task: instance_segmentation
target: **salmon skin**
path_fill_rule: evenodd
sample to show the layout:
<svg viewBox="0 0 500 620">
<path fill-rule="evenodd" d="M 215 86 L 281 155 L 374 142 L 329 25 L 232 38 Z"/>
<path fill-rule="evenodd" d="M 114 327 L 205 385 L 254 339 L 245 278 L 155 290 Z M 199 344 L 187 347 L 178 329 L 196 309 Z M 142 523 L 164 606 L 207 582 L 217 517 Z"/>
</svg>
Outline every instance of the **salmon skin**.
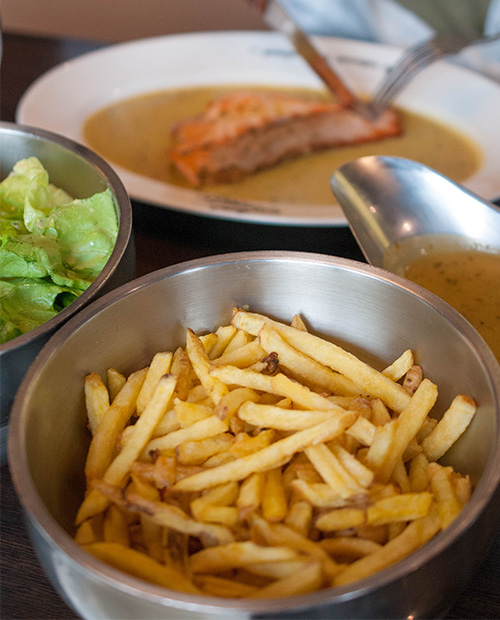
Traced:
<svg viewBox="0 0 500 620">
<path fill-rule="evenodd" d="M 174 144 L 169 154 L 170 161 L 191 185 L 198 187 L 218 183 L 234 183 L 257 171 L 274 166 L 285 160 L 330 148 L 358 144 L 401 134 L 401 126 L 398 114 L 392 109 L 387 110 L 375 120 L 368 119 L 353 110 L 334 103 L 313 101 L 280 93 L 238 92 L 224 95 L 209 104 L 203 113 L 180 122 L 172 130 Z"/>
</svg>

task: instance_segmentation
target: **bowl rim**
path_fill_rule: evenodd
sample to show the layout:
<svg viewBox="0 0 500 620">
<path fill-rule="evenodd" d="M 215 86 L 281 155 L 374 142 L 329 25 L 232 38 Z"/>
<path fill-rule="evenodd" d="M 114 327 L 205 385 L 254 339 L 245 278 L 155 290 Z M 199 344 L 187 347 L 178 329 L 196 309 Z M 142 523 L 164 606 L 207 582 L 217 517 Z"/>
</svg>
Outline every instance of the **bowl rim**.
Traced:
<svg viewBox="0 0 500 620">
<path fill-rule="evenodd" d="M 272 599 L 223 599 L 206 595 L 187 594 L 145 582 L 102 562 L 81 548 L 53 517 L 41 499 L 31 479 L 21 432 L 24 416 L 23 405 L 29 395 L 29 388 L 39 369 L 57 353 L 58 348 L 68 336 L 109 306 L 147 286 L 189 271 L 212 267 L 234 262 L 303 261 L 333 266 L 342 269 L 356 271 L 406 290 L 447 318 L 473 346 L 485 367 L 489 384 L 496 397 L 495 408 L 497 428 L 500 428 L 500 365 L 486 343 L 472 325 L 451 306 L 432 293 L 400 276 L 374 266 L 345 258 L 306 252 L 265 250 L 222 254 L 186 261 L 146 274 L 115 289 L 94 301 L 59 329 L 41 350 L 25 376 L 13 403 L 8 442 L 9 462 L 14 485 L 25 514 L 36 529 L 48 538 L 76 564 L 97 579 L 115 589 L 166 607 L 208 611 L 215 613 L 284 613 L 293 606 L 295 611 L 305 608 L 319 608 L 329 603 L 339 603 L 354 600 L 391 583 L 418 569 L 437 556 L 475 522 L 500 490 L 500 434 L 496 440 L 497 449 L 490 454 L 485 470 L 470 499 L 454 522 L 432 539 L 432 545 L 426 544 L 399 561 L 367 577 L 343 586 L 337 586 L 304 594 Z"/>
<path fill-rule="evenodd" d="M 91 164 L 101 176 L 113 193 L 116 205 L 118 217 L 118 233 L 114 248 L 106 264 L 92 284 L 74 301 L 55 316 L 35 328 L 4 343 L 0 344 L 0 358 L 3 353 L 25 346 L 43 335 L 50 333 L 89 303 L 92 297 L 105 287 L 125 253 L 132 236 L 132 207 L 130 198 L 121 179 L 110 165 L 99 155 L 85 146 L 73 140 L 47 130 L 5 121 L 0 121 L 0 133 L 27 135 L 39 140 L 54 143 Z"/>
</svg>

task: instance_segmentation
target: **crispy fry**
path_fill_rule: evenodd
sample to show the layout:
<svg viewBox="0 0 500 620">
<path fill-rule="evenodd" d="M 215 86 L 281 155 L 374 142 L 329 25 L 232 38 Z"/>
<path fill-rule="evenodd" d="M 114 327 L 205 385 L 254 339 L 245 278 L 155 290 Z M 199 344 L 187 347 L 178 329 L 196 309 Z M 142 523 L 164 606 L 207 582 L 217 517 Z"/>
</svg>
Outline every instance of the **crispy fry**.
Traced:
<svg viewBox="0 0 500 620">
<path fill-rule="evenodd" d="M 250 541 L 236 542 L 209 548 L 196 552 L 190 556 L 190 564 L 191 570 L 195 573 L 216 573 L 225 572 L 230 569 L 244 567 L 249 564 L 286 561 L 299 559 L 297 552 L 285 546 L 277 546 L 267 547 L 256 544 Z"/>
<path fill-rule="evenodd" d="M 431 432 L 422 442 L 422 448 L 429 461 L 437 461 L 464 432 L 472 420 L 477 409 L 475 401 L 469 397 L 458 395 L 453 400 L 449 408 L 444 414 L 442 418 Z"/>
<path fill-rule="evenodd" d="M 285 431 L 292 431 L 303 430 L 328 419 L 336 409 L 328 410 L 317 410 L 313 411 L 293 410 L 284 409 L 278 405 L 264 405 L 247 401 L 243 403 L 238 412 L 239 418 L 255 426 L 262 428 L 272 428 Z M 341 408 L 337 408 L 340 413 L 344 412 Z"/>
<path fill-rule="evenodd" d="M 95 543 L 84 547 L 87 551 L 101 560 L 115 567 L 139 578 L 164 587 L 170 589 L 179 590 L 185 592 L 199 594 L 200 590 L 193 585 L 182 572 L 178 571 L 159 563 L 148 556 L 140 552 L 129 548 L 117 543 Z"/>
<path fill-rule="evenodd" d="M 255 340 L 245 344 L 240 347 L 227 351 L 221 356 L 212 360 L 212 364 L 225 365 L 231 365 L 240 368 L 244 368 L 256 363 L 266 355 L 265 351 L 257 340 Z"/>
<path fill-rule="evenodd" d="M 148 369 L 144 382 L 137 398 L 137 402 L 136 407 L 139 416 L 146 407 L 150 400 L 162 375 L 166 374 L 170 371 L 173 354 L 170 352 L 160 352 L 155 354 Z"/>
<path fill-rule="evenodd" d="M 452 522 L 471 495 L 471 479 L 435 462 L 464 433 L 476 410 L 475 401 L 459 394 L 438 423 L 432 412 L 438 389 L 415 364 L 413 352 L 408 349 L 380 373 L 337 345 L 310 333 L 298 315 L 288 325 L 248 311 L 234 310 L 233 323 L 201 336 L 187 329 L 185 347 L 152 355 L 150 366 L 125 377 L 110 367 L 107 389 L 96 372 L 85 377 L 84 390 L 91 441 L 85 469 L 87 490 L 76 517 L 75 541 L 105 561 L 136 576 L 177 590 L 228 598 L 263 598 L 292 595 L 349 583 L 374 573 L 406 556 Z"/>
<path fill-rule="evenodd" d="M 410 523 L 400 534 L 384 545 L 378 550 L 365 556 L 351 564 L 341 573 L 333 579 L 333 585 L 338 586 L 344 585 L 370 575 L 396 562 L 415 550 L 436 534 L 440 526 L 439 518 L 434 510 L 427 515 Z"/>
<path fill-rule="evenodd" d="M 95 435 L 98 425 L 104 416 L 110 405 L 110 401 L 109 392 L 98 373 L 91 373 L 85 377 L 84 386 L 85 399 L 89 426 L 92 435 Z"/>
<path fill-rule="evenodd" d="M 265 474 L 262 472 L 256 472 L 247 477 L 240 486 L 238 499 L 236 503 L 242 517 L 244 517 L 250 513 L 256 511 L 259 507 L 261 503 L 265 479 Z"/>
<path fill-rule="evenodd" d="M 277 352 L 280 365 L 290 371 L 296 380 L 315 385 L 331 393 L 337 393 L 345 395 L 358 394 L 359 390 L 354 383 L 342 375 L 334 371 L 294 348 L 285 342 L 278 332 L 265 323 L 258 333 L 259 341 L 266 353 Z"/>
<path fill-rule="evenodd" d="M 188 427 L 179 429 L 161 437 L 156 438 L 150 441 L 145 448 L 145 454 L 156 450 L 165 451 L 172 450 L 184 442 L 212 437 L 227 431 L 227 425 L 217 417 L 213 415 L 196 422 Z"/>
<path fill-rule="evenodd" d="M 200 465 L 205 462 L 208 458 L 228 449 L 235 442 L 235 437 L 231 433 L 225 432 L 214 436 L 203 439 L 190 441 L 185 441 L 176 447 L 176 455 L 179 462 L 185 464 L 189 464 Z"/>
<path fill-rule="evenodd" d="M 346 376 L 364 391 L 380 398 L 393 409 L 398 412 L 405 408 L 409 401 L 409 396 L 403 387 L 366 364 L 353 355 L 334 344 L 309 333 L 298 330 L 258 314 L 238 310 L 233 315 L 232 323 L 236 328 L 243 329 L 253 335 L 257 335 L 263 325 L 267 323 L 272 327 L 291 345 L 300 351 L 309 355 L 321 363 Z"/>
<path fill-rule="evenodd" d="M 202 342 L 198 336 L 189 328 L 186 334 L 186 350 L 193 368 L 200 381 L 215 406 L 219 401 L 228 391 L 227 386 L 212 375 L 209 374 L 211 364 Z"/>
<path fill-rule="evenodd" d="M 294 454 L 308 446 L 323 441 L 327 441 L 342 433 L 354 420 L 354 414 L 347 412 L 342 416 L 338 416 L 282 439 L 257 452 L 234 461 L 185 478 L 174 485 L 174 490 L 183 491 L 194 491 L 224 483 L 233 480 L 240 480 L 252 473 L 259 471 L 264 471 L 288 462 Z"/>
<path fill-rule="evenodd" d="M 266 474 L 261 503 L 262 513 L 265 519 L 271 522 L 278 521 L 282 521 L 286 516 L 288 509 L 285 491 L 283 485 L 281 467 L 277 467 L 269 470 Z"/>
<path fill-rule="evenodd" d="M 117 439 L 135 410 L 137 397 L 148 369 L 143 369 L 131 374 L 126 383 L 113 402 L 102 419 L 90 445 L 85 466 L 85 474 L 88 481 L 102 476 L 113 458 Z"/>
<path fill-rule="evenodd" d="M 383 482 L 388 481 L 397 462 L 402 456 L 407 445 L 416 434 L 435 402 L 437 397 L 437 386 L 427 379 L 423 379 L 407 406 L 401 413 L 397 420 L 394 434 L 390 449 L 377 473 L 377 478 Z"/>
<path fill-rule="evenodd" d="M 428 492 L 423 492 L 419 493 L 406 493 L 378 500 L 375 504 L 367 508 L 367 524 L 378 525 L 402 521 L 410 521 L 425 516 L 428 512 L 432 499 L 432 494 Z"/>
<path fill-rule="evenodd" d="M 383 374 L 394 381 L 399 381 L 409 370 L 412 366 L 414 362 L 414 358 L 413 353 L 410 349 L 407 349 L 390 365 L 383 370 L 382 373 Z"/>
<path fill-rule="evenodd" d="M 108 389 L 110 397 L 110 402 L 113 402 L 116 397 L 126 382 L 126 377 L 121 373 L 117 370 L 113 368 L 109 368 L 107 371 L 107 377 Z"/>
<path fill-rule="evenodd" d="M 296 571 L 287 576 L 277 580 L 272 583 L 257 590 L 251 597 L 258 598 L 269 598 L 283 596 L 289 596 L 308 592 L 316 590 L 322 586 L 323 578 L 320 562 L 310 562 Z"/>
</svg>

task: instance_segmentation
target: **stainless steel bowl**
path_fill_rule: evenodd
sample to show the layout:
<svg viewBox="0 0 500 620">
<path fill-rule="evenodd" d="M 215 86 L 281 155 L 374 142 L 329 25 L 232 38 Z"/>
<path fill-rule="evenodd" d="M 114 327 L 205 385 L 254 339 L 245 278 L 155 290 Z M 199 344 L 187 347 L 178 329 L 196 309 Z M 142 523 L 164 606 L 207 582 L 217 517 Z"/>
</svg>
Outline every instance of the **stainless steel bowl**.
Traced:
<svg viewBox="0 0 500 620">
<path fill-rule="evenodd" d="M 8 455 L 14 483 L 25 512 L 28 530 L 41 562 L 57 590 L 77 613 L 86 618 L 197 619 L 234 618 L 424 618 L 438 616 L 450 605 L 484 557 L 497 526 L 500 503 L 500 367 L 482 339 L 457 312 L 427 291 L 383 270 L 349 260 L 304 253 L 256 252 L 225 255 L 193 261 L 152 273 L 118 289 L 91 304 L 58 331 L 40 353 L 24 379 L 13 405 Z M 411 346 L 427 375 L 439 384 L 441 408 L 459 391 L 477 398 L 480 409 L 466 433 L 454 446 L 448 458 L 460 472 L 470 474 L 475 488 L 471 499 L 458 518 L 428 544 L 391 568 L 351 585 L 288 598 L 269 600 L 226 600 L 182 594 L 142 582 L 96 560 L 76 545 L 71 538 L 75 513 L 82 498 L 84 461 L 88 444 L 82 388 L 83 377 L 91 371 L 104 372 L 111 365 L 125 374 L 148 363 L 153 353 L 184 343 L 186 326 L 200 332 L 230 321 L 232 307 L 247 304 L 253 310 L 284 320 L 299 312 L 315 331 L 332 338 L 381 368 Z"/>
<path fill-rule="evenodd" d="M 132 232 L 132 212 L 130 200 L 121 181 L 108 164 L 88 149 L 70 140 L 40 129 L 4 122 L 0 122 L 0 179 L 4 178 L 18 160 L 32 156 L 38 157 L 48 171 L 51 182 L 78 198 L 85 198 L 110 186 L 116 199 L 116 207 L 119 220 L 119 233 L 113 253 L 100 275 L 80 297 L 55 317 L 39 327 L 0 346 L 0 463 L 6 462 L 6 448 L 9 413 L 15 393 L 26 371 L 38 352 L 57 328 L 98 296 L 135 277 L 135 255 Z"/>
</svg>

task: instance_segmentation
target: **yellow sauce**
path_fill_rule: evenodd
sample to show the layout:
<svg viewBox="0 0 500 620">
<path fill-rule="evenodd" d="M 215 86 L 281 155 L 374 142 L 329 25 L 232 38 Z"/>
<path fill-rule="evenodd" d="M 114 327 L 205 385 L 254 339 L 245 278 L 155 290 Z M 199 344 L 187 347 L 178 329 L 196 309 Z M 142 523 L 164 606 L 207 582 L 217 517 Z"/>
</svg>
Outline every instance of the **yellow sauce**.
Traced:
<svg viewBox="0 0 500 620">
<path fill-rule="evenodd" d="M 428 165 L 459 183 L 474 174 L 481 164 L 482 155 L 475 144 L 457 131 L 431 119 L 401 109 L 403 128 L 403 136 L 360 145 L 337 148 L 286 162 L 270 170 L 257 173 L 237 184 L 210 186 L 210 193 L 235 199 L 302 204 L 331 205 L 334 201 L 329 182 L 332 172 L 342 164 L 365 155 L 390 155 L 407 157 Z M 182 187 L 189 187 L 186 181 L 168 165 L 167 154 L 171 144 L 170 131 L 173 123 L 201 112 L 207 103 L 224 93 L 241 89 L 259 91 L 267 89 L 240 85 L 236 87 L 208 87 L 158 91 L 123 100 L 96 112 L 87 121 L 84 128 L 85 139 L 93 149 L 112 162 L 141 175 Z M 325 99 L 325 95 L 317 91 L 289 91 L 300 95 Z"/>
<path fill-rule="evenodd" d="M 459 250 L 432 254 L 417 259 L 404 270 L 405 277 L 436 294 L 455 308 L 478 330 L 500 362 L 500 254 L 473 250 Z"/>
</svg>

